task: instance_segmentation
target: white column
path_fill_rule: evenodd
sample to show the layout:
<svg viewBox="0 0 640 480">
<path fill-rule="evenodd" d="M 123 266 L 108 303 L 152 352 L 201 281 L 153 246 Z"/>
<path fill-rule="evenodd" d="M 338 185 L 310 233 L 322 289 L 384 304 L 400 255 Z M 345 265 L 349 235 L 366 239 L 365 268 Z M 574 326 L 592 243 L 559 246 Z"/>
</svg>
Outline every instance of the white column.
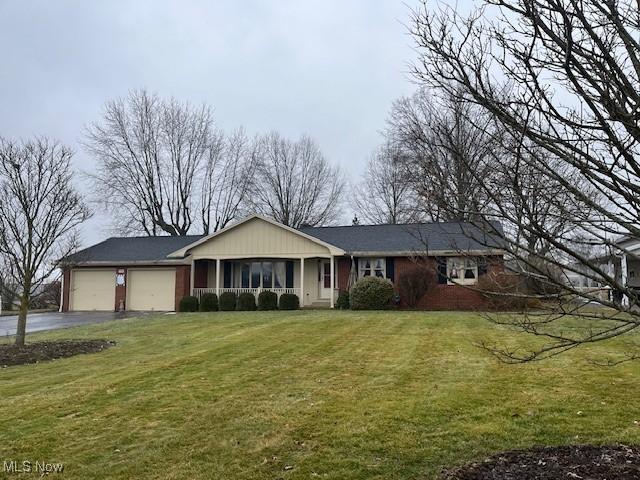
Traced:
<svg viewBox="0 0 640 480">
<path fill-rule="evenodd" d="M 61 290 L 60 299 L 59 312 L 63 312 L 64 294 L 64 270 L 62 270 L 62 274 L 60 284 Z M 0 315 L 2 312 L 2 300 L 0 297 Z"/>
<path fill-rule="evenodd" d="M 216 296 L 219 297 L 220 295 L 220 276 L 221 262 L 219 258 L 216 258 Z"/>
<path fill-rule="evenodd" d="M 330 295 L 330 307 L 334 309 L 334 288 L 335 290 L 334 282 L 335 284 L 334 275 L 334 256 L 331 256 L 330 259 L 330 290 L 331 288 Z"/>
<path fill-rule="evenodd" d="M 192 256 L 191 260 L 190 277 L 190 295 L 193 296 L 194 294 L 194 290 L 195 270 L 195 261 Z"/>
<path fill-rule="evenodd" d="M 624 287 L 627 287 L 628 279 L 627 252 L 623 252 L 621 260 L 621 282 Z M 629 300 L 627 296 L 623 294 L 622 302 L 624 306 L 629 306 Z"/>
<path fill-rule="evenodd" d="M 305 261 L 304 257 L 301 257 L 300 260 L 300 306 L 303 307 L 304 305 L 305 296 L 304 289 L 304 261 Z"/>
</svg>

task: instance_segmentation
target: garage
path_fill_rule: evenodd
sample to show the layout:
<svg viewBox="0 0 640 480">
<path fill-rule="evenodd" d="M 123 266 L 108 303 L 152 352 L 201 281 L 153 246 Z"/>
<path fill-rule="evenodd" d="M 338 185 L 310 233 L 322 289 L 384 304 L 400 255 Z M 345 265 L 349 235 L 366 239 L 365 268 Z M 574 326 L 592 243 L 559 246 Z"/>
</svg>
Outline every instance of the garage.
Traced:
<svg viewBox="0 0 640 480">
<path fill-rule="evenodd" d="M 127 310 L 138 311 L 171 311 L 175 310 L 175 288 L 176 272 L 175 268 L 167 269 L 129 269 L 127 275 Z"/>
<path fill-rule="evenodd" d="M 78 269 L 71 272 L 70 305 L 70 310 L 77 311 L 115 311 L 115 269 Z"/>
</svg>

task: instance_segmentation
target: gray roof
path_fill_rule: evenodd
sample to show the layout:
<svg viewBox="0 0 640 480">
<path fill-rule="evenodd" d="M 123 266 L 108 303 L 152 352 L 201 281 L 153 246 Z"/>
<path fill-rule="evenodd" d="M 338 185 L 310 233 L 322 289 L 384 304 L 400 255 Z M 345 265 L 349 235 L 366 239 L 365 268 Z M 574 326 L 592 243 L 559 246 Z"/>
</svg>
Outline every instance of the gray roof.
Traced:
<svg viewBox="0 0 640 480">
<path fill-rule="evenodd" d="M 139 262 L 151 262 L 166 261 L 169 254 L 186 246 L 202 238 L 200 235 L 192 236 L 169 236 L 147 237 L 113 237 L 86 249 L 80 251 L 62 260 L 63 263 L 69 263 L 73 264 L 89 262 L 114 263 Z"/>
<path fill-rule="evenodd" d="M 495 236 L 490 235 L 487 231 L 494 229 L 502 234 L 502 226 L 496 222 L 483 229 L 471 223 L 455 222 L 433 222 L 435 223 L 366 225 L 327 227 L 303 227 L 301 231 L 349 252 L 405 252 L 456 251 L 499 249 L 504 246 L 503 242 Z"/>
<path fill-rule="evenodd" d="M 472 224 L 456 222 L 433 223 L 398 225 L 375 225 L 324 227 L 307 227 L 299 229 L 304 233 L 349 252 L 387 252 L 420 253 L 432 251 L 458 251 L 500 249 L 502 243 Z M 88 263 L 113 264 L 171 262 L 180 263 L 180 259 L 175 260 L 167 259 L 168 255 L 189 245 L 204 237 L 199 235 L 185 236 L 133 237 L 113 237 L 61 260 L 65 264 L 77 264 Z M 494 228 L 502 230 L 499 224 L 493 224 Z"/>
</svg>

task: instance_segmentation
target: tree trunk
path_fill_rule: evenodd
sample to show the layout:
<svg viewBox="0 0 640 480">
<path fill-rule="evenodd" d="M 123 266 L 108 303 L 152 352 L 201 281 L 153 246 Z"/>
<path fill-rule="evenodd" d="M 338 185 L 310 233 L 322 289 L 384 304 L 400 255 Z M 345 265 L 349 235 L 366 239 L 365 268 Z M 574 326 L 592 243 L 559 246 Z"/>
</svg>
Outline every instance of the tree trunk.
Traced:
<svg viewBox="0 0 640 480">
<path fill-rule="evenodd" d="M 19 314 L 18 318 L 16 338 L 15 344 L 21 346 L 25 344 L 26 330 L 27 315 L 28 311 L 29 300 L 27 296 L 23 295 L 21 297 Z"/>
</svg>

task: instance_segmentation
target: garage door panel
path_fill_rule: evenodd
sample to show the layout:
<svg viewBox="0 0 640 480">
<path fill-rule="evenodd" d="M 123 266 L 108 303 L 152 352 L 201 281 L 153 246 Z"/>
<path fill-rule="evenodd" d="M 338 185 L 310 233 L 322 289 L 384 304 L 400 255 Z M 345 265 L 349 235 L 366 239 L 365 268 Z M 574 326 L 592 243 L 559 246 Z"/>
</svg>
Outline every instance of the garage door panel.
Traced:
<svg viewBox="0 0 640 480">
<path fill-rule="evenodd" d="M 73 270 L 71 275 L 70 308 L 73 311 L 88 311 L 92 310 L 105 311 L 113 311 L 115 308 L 115 270 L 109 269 L 102 269 L 98 270 Z"/>
<path fill-rule="evenodd" d="M 127 276 L 127 310 L 140 311 L 173 311 L 175 308 L 175 281 L 176 273 L 175 269 L 129 269 Z"/>
</svg>

